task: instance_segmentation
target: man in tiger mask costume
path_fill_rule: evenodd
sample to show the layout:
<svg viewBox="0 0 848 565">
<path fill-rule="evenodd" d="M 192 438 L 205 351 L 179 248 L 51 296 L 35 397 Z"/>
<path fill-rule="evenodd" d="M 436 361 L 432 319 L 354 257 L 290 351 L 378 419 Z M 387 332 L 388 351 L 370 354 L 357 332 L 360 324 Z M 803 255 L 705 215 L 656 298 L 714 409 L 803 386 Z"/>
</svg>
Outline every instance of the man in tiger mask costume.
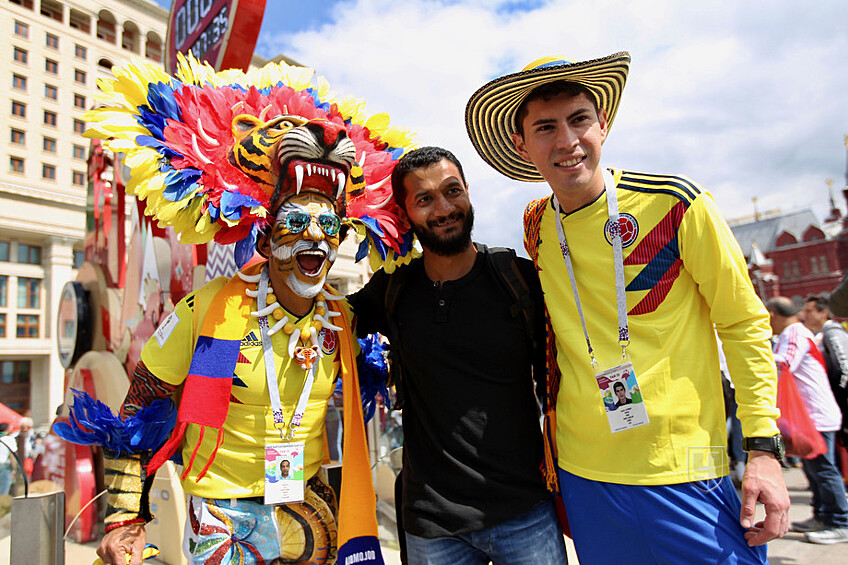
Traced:
<svg viewBox="0 0 848 565">
<path fill-rule="evenodd" d="M 175 86 L 174 103 L 181 108 L 179 125 L 171 116 L 164 131 L 146 128 L 166 149 L 156 146 L 156 171 L 173 167 L 163 179 L 165 199 L 182 203 L 181 212 L 192 209 L 192 193 L 206 199 L 196 205 L 213 219 L 247 226 L 245 238 L 265 259 L 242 269 L 231 278 L 219 277 L 182 299 L 143 349 L 120 413 L 125 422 L 151 421 L 145 413 L 172 398 L 178 399 L 177 422 L 164 445 L 106 452 L 105 462 L 109 495 L 105 535 L 97 552 L 107 565 L 141 564 L 146 524 L 152 517 L 146 503 L 154 471 L 175 454 L 183 456 L 182 484 L 189 501 L 184 550 L 191 563 L 332 563 L 339 562 L 383 563 L 376 535 L 375 501 L 370 479 L 355 359 L 359 347 L 353 336 L 350 307 L 325 281 L 351 220 L 345 218 L 346 198 L 366 192 L 366 181 L 376 173 L 355 162 L 358 154 L 385 165 L 394 159 L 376 154 L 387 146 L 377 138 L 370 140 L 333 104 L 325 118 L 314 93 L 235 88 L 222 94 L 244 98 L 231 106 L 230 129 L 218 113 L 194 120 L 192 103 L 209 92 L 209 86 L 198 79 L 197 88 Z M 324 420 L 328 401 L 341 375 L 345 394 L 345 453 L 337 529 L 335 493 L 317 477 L 320 466 L 325 459 Z M 187 160 L 194 156 L 202 167 L 197 190 L 172 180 L 187 173 L 175 153 Z M 156 109 L 156 98 L 148 95 L 148 104 L 133 117 L 138 123 L 155 124 L 145 112 Z M 236 243 L 236 262 L 247 263 L 244 238 Z M 160 217 L 169 204 L 148 199 L 148 206 Z M 78 396 L 73 419 L 88 429 Z M 135 137 L 139 153 L 153 145 L 149 138 Z M 181 135 L 192 142 L 181 146 L 173 140 Z M 197 232 L 205 219 L 192 217 Z M 215 118 L 222 120 L 216 139 Z M 224 187 L 214 196 L 216 181 Z M 182 124 L 193 130 L 179 133 Z M 239 224 L 253 214 L 252 223 Z M 241 187 L 232 181 L 245 177 Z M 263 219 L 259 205 L 269 213 Z"/>
</svg>

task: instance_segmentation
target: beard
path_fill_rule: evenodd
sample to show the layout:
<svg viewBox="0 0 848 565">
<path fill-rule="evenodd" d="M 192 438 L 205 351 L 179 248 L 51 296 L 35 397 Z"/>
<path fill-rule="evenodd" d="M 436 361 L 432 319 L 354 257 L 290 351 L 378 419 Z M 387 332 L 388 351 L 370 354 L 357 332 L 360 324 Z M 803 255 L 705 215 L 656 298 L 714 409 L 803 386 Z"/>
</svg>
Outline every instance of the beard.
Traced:
<svg viewBox="0 0 848 565">
<path fill-rule="evenodd" d="M 473 229 L 474 217 L 473 207 L 469 207 L 467 214 L 459 211 L 452 212 L 446 219 L 451 220 L 461 220 L 460 230 L 453 235 L 445 236 L 437 235 L 433 229 L 441 222 L 433 220 L 429 221 L 424 225 L 411 224 L 411 228 L 423 247 L 436 255 L 445 256 L 451 256 L 459 254 L 467 249 L 471 244 L 471 234 Z"/>
</svg>

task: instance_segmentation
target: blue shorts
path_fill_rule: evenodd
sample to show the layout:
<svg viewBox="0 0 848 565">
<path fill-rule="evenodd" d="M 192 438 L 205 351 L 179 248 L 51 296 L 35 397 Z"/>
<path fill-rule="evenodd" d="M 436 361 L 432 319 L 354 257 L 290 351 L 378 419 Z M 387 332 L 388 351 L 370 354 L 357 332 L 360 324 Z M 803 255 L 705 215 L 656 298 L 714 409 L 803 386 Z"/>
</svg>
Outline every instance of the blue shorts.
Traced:
<svg viewBox="0 0 848 565">
<path fill-rule="evenodd" d="M 743 536 L 745 532 L 740 523 L 741 503 L 729 477 L 679 484 L 651 486 L 625 485 L 588 480 L 559 469 L 560 485 L 580 565 L 619 563 L 638 564 L 768 564 L 766 546 L 749 547 Z"/>
</svg>

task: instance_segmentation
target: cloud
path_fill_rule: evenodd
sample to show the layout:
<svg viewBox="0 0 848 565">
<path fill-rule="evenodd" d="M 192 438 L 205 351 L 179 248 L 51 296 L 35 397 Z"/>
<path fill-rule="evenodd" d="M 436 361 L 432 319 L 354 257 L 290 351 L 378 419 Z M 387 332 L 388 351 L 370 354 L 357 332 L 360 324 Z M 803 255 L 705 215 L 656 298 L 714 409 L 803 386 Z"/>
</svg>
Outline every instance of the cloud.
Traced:
<svg viewBox="0 0 848 565">
<path fill-rule="evenodd" d="M 545 184 L 513 182 L 493 171 L 477 156 L 464 131 L 464 107 L 471 94 L 488 80 L 519 68 L 542 55 L 556 54 L 579 60 L 603 56 L 621 50 L 630 51 L 634 61 L 617 118 L 604 150 L 605 164 L 640 171 L 687 174 L 713 193 L 727 218 L 751 214 L 755 196 L 760 210 L 810 207 L 822 219 L 829 209 L 825 179 L 834 179 L 835 190 L 843 187 L 846 158 L 843 135 L 848 133 L 848 30 L 848 3 L 838 0 L 805 3 L 765 0 L 697 2 L 617 0 L 602 2 L 554 1 L 407 1 L 345 0 L 336 2 L 303 32 L 275 32 L 274 19 L 284 17 L 277 11 L 266 13 L 257 53 L 269 58 L 282 53 L 317 69 L 337 92 L 364 98 L 371 112 L 389 112 L 393 122 L 417 132 L 419 144 L 439 144 L 455 152 L 465 167 L 477 216 L 475 240 L 521 248 L 521 213 L 528 200 L 549 194 Z"/>
</svg>

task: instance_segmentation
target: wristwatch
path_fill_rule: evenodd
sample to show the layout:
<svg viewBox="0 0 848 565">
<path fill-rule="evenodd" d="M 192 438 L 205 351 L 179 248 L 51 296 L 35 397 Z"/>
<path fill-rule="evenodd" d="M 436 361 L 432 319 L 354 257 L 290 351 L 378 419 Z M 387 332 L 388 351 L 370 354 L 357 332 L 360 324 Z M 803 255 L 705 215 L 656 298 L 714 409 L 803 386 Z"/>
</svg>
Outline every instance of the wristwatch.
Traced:
<svg viewBox="0 0 848 565">
<path fill-rule="evenodd" d="M 747 437 L 743 438 L 742 447 L 745 452 L 753 450 L 767 451 L 775 454 L 778 459 L 784 458 L 785 450 L 782 435 L 779 434 L 772 437 Z"/>
</svg>

